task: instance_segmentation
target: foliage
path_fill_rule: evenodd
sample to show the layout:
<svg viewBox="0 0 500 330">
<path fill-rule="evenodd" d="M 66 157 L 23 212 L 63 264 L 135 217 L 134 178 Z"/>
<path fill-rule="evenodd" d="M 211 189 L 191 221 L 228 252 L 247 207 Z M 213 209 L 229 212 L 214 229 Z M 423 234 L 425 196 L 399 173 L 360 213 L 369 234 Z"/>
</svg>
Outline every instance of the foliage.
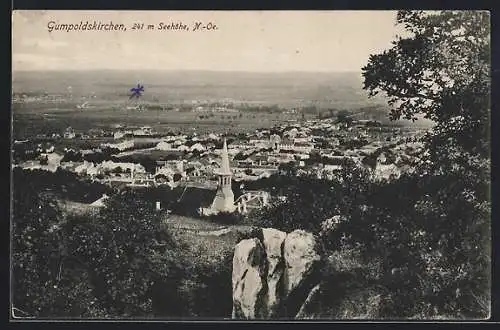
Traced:
<svg viewBox="0 0 500 330">
<path fill-rule="evenodd" d="M 291 161 L 286 163 L 282 163 L 278 166 L 278 170 L 281 175 L 290 176 L 296 176 L 298 170 L 296 165 L 298 165 L 293 161 Z"/>
<path fill-rule="evenodd" d="M 30 145 L 26 143 L 14 143 L 12 146 L 14 163 L 18 163 L 24 161 L 35 159 L 36 159 L 40 156 L 40 152 L 34 145 Z"/>
<path fill-rule="evenodd" d="M 383 214 L 384 218 L 392 218 L 381 234 L 388 235 L 382 242 L 388 246 L 380 249 L 393 252 L 411 275 L 403 276 L 413 289 L 412 296 L 421 298 L 420 303 L 411 309 L 421 315 L 444 315 L 484 317 L 488 314 L 489 260 L 489 229 L 490 209 L 489 186 L 490 171 L 489 160 L 490 64 L 489 13 L 484 11 L 446 11 L 442 12 L 400 11 L 396 21 L 407 29 L 409 35 L 393 41 L 393 47 L 381 54 L 371 56 L 363 74 L 365 78 L 364 87 L 373 95 L 381 91 L 387 95 L 393 108 L 391 114 L 392 119 L 407 118 L 413 120 L 418 112 L 437 123 L 425 138 L 427 150 L 415 176 L 387 185 L 384 189 L 397 189 L 393 194 L 401 206 L 407 205 L 399 211 Z M 415 301 L 400 301 L 394 305 L 402 309 Z M 401 202 L 401 198 L 406 198 L 406 203 Z M 397 242 L 396 247 L 389 246 Z"/>
<path fill-rule="evenodd" d="M 221 258 L 220 262 L 210 263 L 193 264 L 187 267 L 185 279 L 181 288 L 181 297 L 184 308 L 184 315 L 192 317 L 223 317 L 227 318 L 231 317 L 232 307 L 232 284 L 231 280 L 232 276 L 232 261 L 233 255 L 232 251 L 227 251 Z"/>
<path fill-rule="evenodd" d="M 32 316 L 45 317 L 121 317 L 134 316 L 143 317 L 180 315 L 182 312 L 178 304 L 172 304 L 172 299 L 165 302 L 165 297 L 176 297 L 183 269 L 181 253 L 183 247 L 175 244 L 161 222 L 159 216 L 150 205 L 137 199 L 130 190 L 109 198 L 107 207 L 91 216 L 66 216 L 60 212 L 56 203 L 40 194 L 38 185 L 31 185 L 22 180 L 17 180 L 14 190 L 13 247 L 13 276 L 14 306 Z"/>
<path fill-rule="evenodd" d="M 353 122 L 354 121 L 352 117 L 350 117 L 350 113 L 348 111 L 342 110 L 337 113 L 337 116 L 336 123 L 340 124 L 344 124 L 348 126 L 350 126 Z"/>
<path fill-rule="evenodd" d="M 13 214 L 12 229 L 13 305 L 23 311 L 29 316 L 50 317 L 58 316 L 75 317 L 99 317 L 105 315 L 104 311 L 92 293 L 88 273 L 75 262 L 69 258 L 67 244 L 71 238 L 67 237 L 62 229 L 61 213 L 56 203 L 49 199 L 38 196 L 38 192 L 29 185 L 21 186 L 22 182 L 16 182 L 13 199 Z"/>
<path fill-rule="evenodd" d="M 365 88 L 373 95 L 381 91 L 386 93 L 392 108 L 391 119 L 414 119 L 420 113 L 437 123 L 425 138 L 425 151 L 417 156 L 420 160 L 413 172 L 392 180 L 372 181 L 368 169 L 343 165 L 343 172 L 331 182 L 310 178 L 295 178 L 282 190 L 286 200 L 277 201 L 257 217 L 256 223 L 289 231 L 300 227 L 318 233 L 333 259 L 341 251 L 356 251 L 355 267 L 343 272 L 339 261 L 334 264 L 335 271 L 324 271 L 323 280 L 327 283 L 361 283 L 366 288 L 374 286 L 387 298 L 376 313 L 381 318 L 485 318 L 489 316 L 490 256 L 489 135 L 489 46 L 488 13 L 468 11 L 436 13 L 404 11 L 398 13 L 398 22 L 408 30 L 410 36 L 397 38 L 391 49 L 377 55 L 372 55 L 363 70 Z M 355 286 L 348 290 L 334 286 L 334 295 L 323 297 L 324 306 L 340 303 L 333 296 L 343 294 L 347 297 L 361 288 Z M 364 162 L 372 165 L 382 151 L 390 156 L 390 150 L 379 149 Z"/>
<path fill-rule="evenodd" d="M 182 268 L 177 257 L 177 247 L 161 224 L 158 214 L 152 209 L 150 205 L 136 199 L 132 192 L 127 191 L 108 200 L 107 207 L 98 212 L 92 219 L 84 218 L 72 218 L 68 234 L 72 239 L 69 249 L 72 255 L 83 261 L 91 273 L 96 285 L 99 289 L 99 297 L 107 307 L 111 315 L 130 316 L 152 316 L 158 313 L 155 304 L 158 304 L 158 299 L 154 300 L 153 291 L 164 283 L 178 281 L 178 277 Z M 173 294 L 166 291 L 165 295 Z"/>
<path fill-rule="evenodd" d="M 331 181 L 308 176 L 292 177 L 281 183 L 277 181 L 275 185 L 280 195 L 284 196 L 286 200 L 277 200 L 257 213 L 255 221 L 262 227 L 272 227 L 289 232 L 296 229 L 304 229 L 319 233 L 323 221 L 339 213 L 352 213 L 352 204 L 357 201 L 362 202 L 364 186 L 368 178 L 368 171 L 348 160 L 344 160 L 342 170 L 338 173 L 336 181 Z"/>
<path fill-rule="evenodd" d="M 210 216 L 209 219 L 214 222 L 227 225 L 234 225 L 240 223 L 243 219 L 242 215 L 236 212 L 220 212 L 220 213 L 213 215 Z"/>
<path fill-rule="evenodd" d="M 403 118 L 416 119 L 416 114 L 421 113 L 427 118 L 436 122 L 437 126 L 430 137 L 434 144 L 443 146 L 442 151 L 446 151 L 446 144 L 455 143 L 467 151 L 488 157 L 490 144 L 489 139 L 490 49 L 489 13 L 485 11 L 445 11 L 441 12 L 399 11 L 397 18 L 398 24 L 405 27 L 408 36 L 398 37 L 393 43 L 393 47 L 381 54 L 371 55 L 368 64 L 363 68 L 364 86 L 372 96 L 382 91 L 386 94 L 392 107 L 391 119 Z"/>
<path fill-rule="evenodd" d="M 90 203 L 100 198 L 103 194 L 107 194 L 111 193 L 111 189 L 104 185 L 82 178 L 75 174 L 65 170 L 59 169 L 55 172 L 51 172 L 42 170 L 24 170 L 20 168 L 14 168 L 12 172 L 13 181 L 18 188 L 16 189 L 28 189 L 42 193 L 51 195 L 55 197 L 78 202 Z"/>
</svg>

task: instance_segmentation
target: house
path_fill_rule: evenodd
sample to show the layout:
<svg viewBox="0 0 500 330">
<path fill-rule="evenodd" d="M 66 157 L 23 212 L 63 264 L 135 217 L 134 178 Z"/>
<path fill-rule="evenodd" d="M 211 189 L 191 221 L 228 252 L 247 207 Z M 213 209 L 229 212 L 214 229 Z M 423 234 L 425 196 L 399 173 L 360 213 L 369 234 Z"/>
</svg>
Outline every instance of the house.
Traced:
<svg viewBox="0 0 500 330">
<path fill-rule="evenodd" d="M 183 172 L 184 170 L 184 163 L 187 161 L 183 160 L 167 160 L 169 161 L 165 161 L 165 166 L 167 166 L 173 169 L 174 171 L 179 172 Z"/>
<path fill-rule="evenodd" d="M 249 159 L 241 160 L 237 161 L 237 167 L 239 167 L 246 168 L 251 167 L 255 165 L 255 163 L 253 159 L 247 158 Z"/>
<path fill-rule="evenodd" d="M 270 147 L 270 143 L 269 140 L 265 139 L 250 139 L 249 143 L 255 147 L 256 148 L 268 148 Z"/>
<path fill-rule="evenodd" d="M 74 172 L 81 175 L 87 175 L 87 171 L 95 167 L 93 163 L 92 162 L 84 161 L 83 163 L 79 165 L 74 168 Z"/>
<path fill-rule="evenodd" d="M 80 165 L 82 165 L 82 162 L 76 162 L 71 161 L 67 162 L 64 162 L 60 164 L 60 167 L 65 170 L 72 172 L 76 172 L 75 169 Z"/>
<path fill-rule="evenodd" d="M 115 132 L 113 136 L 114 139 L 120 139 L 124 137 L 125 135 L 125 133 L 121 131 L 117 131 L 119 132 Z"/>
<path fill-rule="evenodd" d="M 73 127 L 68 127 L 64 132 L 63 137 L 66 139 L 72 139 L 76 137 L 76 134 L 72 128 Z"/>
<path fill-rule="evenodd" d="M 116 144 L 109 143 L 105 143 L 101 144 L 101 148 L 112 148 L 117 149 L 121 151 L 135 147 L 134 146 L 134 141 L 132 140 L 127 140 L 129 141 L 124 141 L 120 143 L 114 143 Z"/>
<path fill-rule="evenodd" d="M 377 179 L 383 179 L 398 178 L 402 173 L 401 169 L 397 166 L 394 164 L 387 164 L 389 165 L 381 164 L 377 164 L 377 165 L 373 173 L 374 178 Z"/>
<path fill-rule="evenodd" d="M 332 172 L 337 171 L 343 168 L 342 167 L 341 165 L 326 164 L 323 166 L 323 170 L 328 172 Z"/>
<path fill-rule="evenodd" d="M 81 150 L 80 153 L 83 157 L 84 156 L 94 154 L 95 152 L 94 150 L 86 149 L 83 150 Z"/>
<path fill-rule="evenodd" d="M 218 141 L 216 140 L 220 140 L 220 138 L 216 135 L 212 133 L 211 132 L 208 136 L 208 139 Z"/>
<path fill-rule="evenodd" d="M 202 152 L 200 151 L 204 151 L 207 149 L 200 143 L 196 143 L 190 147 L 189 150 L 192 152 L 196 150 L 197 151 Z"/>
<path fill-rule="evenodd" d="M 116 168 L 121 168 L 123 172 L 128 171 L 129 171 L 133 174 L 138 173 L 146 173 L 146 171 L 143 165 L 139 164 L 131 163 L 116 163 L 112 161 L 103 161 L 105 162 L 101 163 L 99 167 L 104 171 L 110 171 L 118 169 Z"/>
<path fill-rule="evenodd" d="M 173 177 L 175 173 L 175 172 L 172 168 L 168 167 L 160 167 L 162 168 L 157 168 L 155 173 L 154 176 L 155 181 L 161 182 L 165 180 L 166 181 L 173 181 Z"/>
<path fill-rule="evenodd" d="M 191 177 L 199 177 L 203 175 L 201 168 L 198 168 L 193 166 L 186 169 L 186 175 L 187 175 Z"/>
<path fill-rule="evenodd" d="M 176 147 L 178 147 L 184 145 L 184 143 L 187 141 L 184 139 L 175 139 L 173 142 L 173 146 Z"/>
<path fill-rule="evenodd" d="M 270 137 L 269 143 L 271 148 L 276 150 L 281 142 L 281 138 L 280 136 L 276 134 L 272 134 Z"/>
<path fill-rule="evenodd" d="M 100 198 L 90 204 L 91 207 L 94 208 L 101 208 L 106 206 L 106 202 L 109 198 L 110 197 L 105 194 L 103 194 Z"/>
<path fill-rule="evenodd" d="M 298 129 L 294 127 L 294 128 L 291 129 L 284 132 L 283 135 L 290 138 L 290 139 L 294 139 L 297 135 L 299 133 Z"/>
<path fill-rule="evenodd" d="M 168 151 L 173 149 L 172 144 L 165 141 L 161 141 L 156 145 L 156 149 L 161 150 Z"/>
</svg>

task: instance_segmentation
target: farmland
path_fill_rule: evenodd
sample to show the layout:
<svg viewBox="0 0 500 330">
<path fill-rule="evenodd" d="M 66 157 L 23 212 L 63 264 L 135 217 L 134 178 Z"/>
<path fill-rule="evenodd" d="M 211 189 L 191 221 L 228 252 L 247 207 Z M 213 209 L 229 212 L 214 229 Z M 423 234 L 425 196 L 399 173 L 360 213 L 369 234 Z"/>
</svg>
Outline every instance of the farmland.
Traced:
<svg viewBox="0 0 500 330">
<path fill-rule="evenodd" d="M 250 131 L 262 127 L 270 127 L 277 123 L 298 118 L 288 114 L 250 113 L 242 113 L 238 115 L 214 114 L 210 119 L 200 119 L 200 114 L 193 112 L 159 111 L 116 110 L 108 108 L 94 109 L 88 109 L 81 111 L 67 109 L 65 110 L 38 109 L 38 111 L 18 111 L 14 105 L 13 123 L 15 138 L 19 139 L 43 133 L 60 133 L 69 126 L 78 131 L 87 131 L 91 129 L 107 129 L 118 123 L 129 127 L 146 125 L 151 126 L 157 133 L 178 132 L 197 132 L 202 134 L 208 132 L 241 132 Z"/>
</svg>

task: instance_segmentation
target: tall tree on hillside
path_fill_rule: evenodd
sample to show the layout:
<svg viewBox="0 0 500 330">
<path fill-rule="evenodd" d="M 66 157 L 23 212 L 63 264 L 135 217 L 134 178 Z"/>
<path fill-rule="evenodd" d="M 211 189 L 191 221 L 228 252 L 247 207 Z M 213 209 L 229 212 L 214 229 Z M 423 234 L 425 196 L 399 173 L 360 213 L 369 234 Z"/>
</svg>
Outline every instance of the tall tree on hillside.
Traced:
<svg viewBox="0 0 500 330">
<path fill-rule="evenodd" d="M 400 11 L 397 15 L 397 24 L 405 28 L 407 35 L 398 37 L 392 43 L 392 48 L 382 53 L 370 56 L 368 64 L 363 68 L 364 87 L 372 96 L 383 91 L 387 96 L 392 107 L 391 119 L 416 119 L 416 114 L 423 114 L 425 118 L 432 120 L 437 124 L 430 139 L 433 151 L 445 151 L 452 144 L 474 154 L 487 156 L 489 152 L 490 74 L 490 17 L 488 11 L 448 11 L 436 12 L 414 11 Z"/>
<path fill-rule="evenodd" d="M 387 246 L 388 256 L 398 254 L 410 271 L 407 278 L 415 289 L 413 294 L 406 289 L 396 288 L 400 298 L 407 296 L 418 297 L 418 305 L 415 301 L 395 300 L 394 308 L 407 306 L 405 313 L 420 313 L 421 317 L 434 317 L 446 315 L 450 317 L 487 317 L 489 311 L 490 263 L 489 245 L 490 219 L 490 198 L 489 194 L 490 176 L 489 154 L 490 146 L 490 42 L 489 13 L 482 11 L 445 11 L 441 12 L 401 11 L 397 13 L 397 23 L 406 29 L 407 35 L 397 37 L 388 51 L 370 56 L 368 64 L 363 68 L 364 87 L 370 94 L 385 93 L 391 106 L 391 119 L 415 119 L 419 113 L 437 124 L 425 137 L 426 151 L 423 156 L 424 162 L 418 166 L 417 173 L 408 182 L 418 182 L 414 188 L 400 180 L 392 185 L 397 190 L 383 194 L 398 197 L 402 191 L 411 191 L 406 209 L 398 215 L 395 209 L 401 203 L 394 199 L 388 207 L 392 212 L 381 211 L 381 219 L 396 218 L 381 225 L 380 229 L 394 238 Z M 413 247 L 404 253 L 403 245 Z M 392 242 L 405 243 L 396 247 Z M 405 233 L 411 227 L 411 232 Z"/>
</svg>

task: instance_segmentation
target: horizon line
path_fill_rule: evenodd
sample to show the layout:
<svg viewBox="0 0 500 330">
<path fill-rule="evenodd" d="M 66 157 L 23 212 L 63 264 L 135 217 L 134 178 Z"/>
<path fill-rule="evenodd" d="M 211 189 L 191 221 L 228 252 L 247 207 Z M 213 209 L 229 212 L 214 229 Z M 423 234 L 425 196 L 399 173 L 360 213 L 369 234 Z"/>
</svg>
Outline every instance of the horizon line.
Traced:
<svg viewBox="0 0 500 330">
<path fill-rule="evenodd" d="M 117 68 L 101 69 L 98 68 L 94 69 L 81 69 L 69 68 L 67 69 L 14 69 L 11 70 L 12 73 L 17 72 L 74 72 L 97 71 L 135 71 L 133 72 L 142 71 L 167 72 L 202 72 L 225 73 L 254 73 L 269 74 L 292 73 L 309 73 L 322 74 L 345 73 L 362 73 L 362 69 L 356 70 L 337 70 L 339 71 L 331 70 L 326 71 L 310 70 L 291 70 L 269 71 L 238 70 L 227 70 L 205 69 L 136 69 L 115 69 Z"/>
</svg>

